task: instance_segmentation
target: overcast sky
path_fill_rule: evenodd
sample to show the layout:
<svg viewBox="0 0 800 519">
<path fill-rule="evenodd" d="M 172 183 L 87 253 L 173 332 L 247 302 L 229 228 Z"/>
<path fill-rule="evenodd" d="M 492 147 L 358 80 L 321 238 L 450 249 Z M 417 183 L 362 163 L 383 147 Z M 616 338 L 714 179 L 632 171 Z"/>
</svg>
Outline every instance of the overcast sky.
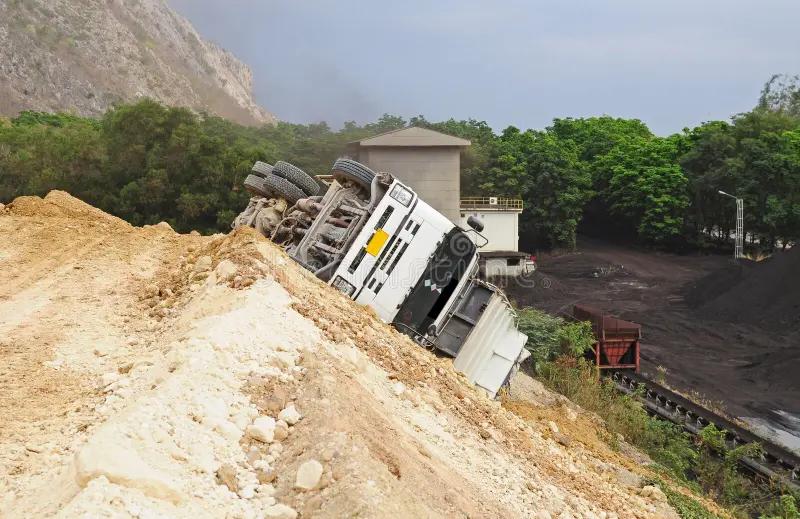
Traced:
<svg viewBox="0 0 800 519">
<path fill-rule="evenodd" d="M 545 128 L 555 117 L 603 115 L 642 118 L 657 134 L 668 134 L 710 119 L 724 119 L 753 107 L 764 82 L 774 73 L 800 74 L 800 0 L 584 0 L 517 1 L 445 0 L 408 0 L 401 2 L 367 0 L 167 0 L 206 37 L 217 42 L 253 67 L 257 101 L 284 120 L 295 122 L 327 121 L 336 127 L 346 120 L 369 122 L 386 112 L 407 117 L 423 113 L 429 120 L 473 118 L 485 120 L 498 131 L 511 124 L 523 128 Z"/>
</svg>

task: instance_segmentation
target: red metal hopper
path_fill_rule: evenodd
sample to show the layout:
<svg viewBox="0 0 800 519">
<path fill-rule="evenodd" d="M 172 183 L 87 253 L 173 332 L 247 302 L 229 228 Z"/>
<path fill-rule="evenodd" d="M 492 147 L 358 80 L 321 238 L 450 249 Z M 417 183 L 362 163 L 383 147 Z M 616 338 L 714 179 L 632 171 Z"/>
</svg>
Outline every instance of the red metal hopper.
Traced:
<svg viewBox="0 0 800 519">
<path fill-rule="evenodd" d="M 582 305 L 575 305 L 573 312 L 574 319 L 591 322 L 593 331 L 597 341 L 594 345 L 592 355 L 598 369 L 634 369 L 637 373 L 639 370 L 640 358 L 639 347 L 641 336 L 641 325 L 608 315 L 597 309 Z"/>
</svg>

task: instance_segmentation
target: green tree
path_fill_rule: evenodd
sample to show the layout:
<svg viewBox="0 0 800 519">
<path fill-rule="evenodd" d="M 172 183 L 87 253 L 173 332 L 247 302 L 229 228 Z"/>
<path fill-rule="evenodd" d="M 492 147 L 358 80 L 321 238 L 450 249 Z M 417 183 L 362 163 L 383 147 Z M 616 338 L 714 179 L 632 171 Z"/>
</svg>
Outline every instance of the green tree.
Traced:
<svg viewBox="0 0 800 519">
<path fill-rule="evenodd" d="M 598 160 L 596 167 L 602 185 L 608 186 L 598 194 L 606 200 L 611 214 L 619 218 L 622 225 L 634 229 L 640 239 L 648 243 L 661 244 L 674 242 L 683 232 L 684 212 L 688 205 L 687 179 L 677 162 L 684 141 L 679 135 L 667 138 L 634 139 L 619 145 Z"/>
<path fill-rule="evenodd" d="M 583 206 L 591 195 L 591 179 L 583 163 L 579 161 L 576 146 L 568 141 L 562 141 L 547 132 L 521 131 L 509 126 L 503 133 L 494 148 L 485 182 L 480 186 L 483 191 L 505 196 L 520 197 L 526 204 L 521 221 L 522 229 L 534 244 L 544 246 L 560 246 L 574 248 L 577 226 L 582 216 Z"/>
</svg>

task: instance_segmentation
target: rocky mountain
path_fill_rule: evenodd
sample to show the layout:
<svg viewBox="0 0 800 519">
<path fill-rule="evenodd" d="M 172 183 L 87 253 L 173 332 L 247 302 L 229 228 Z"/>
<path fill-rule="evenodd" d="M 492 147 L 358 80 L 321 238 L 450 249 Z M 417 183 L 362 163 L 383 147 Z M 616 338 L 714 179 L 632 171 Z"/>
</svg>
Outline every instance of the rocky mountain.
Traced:
<svg viewBox="0 0 800 519">
<path fill-rule="evenodd" d="M 0 114 L 12 115 L 22 110 L 71 111 L 81 115 L 98 115 L 115 103 L 149 97 L 170 105 L 185 106 L 219 115 L 246 124 L 272 123 L 276 119 L 253 100 L 251 70 L 230 53 L 201 37 L 191 24 L 168 6 L 166 0 L 0 0 Z"/>
</svg>

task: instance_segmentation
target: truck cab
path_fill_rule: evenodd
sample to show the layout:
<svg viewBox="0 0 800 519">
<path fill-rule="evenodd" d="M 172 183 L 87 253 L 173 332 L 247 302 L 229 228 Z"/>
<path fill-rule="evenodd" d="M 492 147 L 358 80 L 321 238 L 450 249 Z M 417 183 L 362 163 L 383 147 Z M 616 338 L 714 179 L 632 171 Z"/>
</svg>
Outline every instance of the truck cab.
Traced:
<svg viewBox="0 0 800 519">
<path fill-rule="evenodd" d="M 282 245 L 289 256 L 323 280 L 359 303 L 372 308 L 380 318 L 420 344 L 455 358 L 456 366 L 474 383 L 493 397 L 527 353 L 524 348 L 527 337 L 516 330 L 514 310 L 499 289 L 478 279 L 478 247 L 465 230 L 458 227 L 424 201 L 409 187 L 387 173 L 376 173 L 350 159 L 339 159 L 333 166 L 334 179 L 323 196 L 298 200 L 271 235 L 272 240 Z"/>
</svg>

